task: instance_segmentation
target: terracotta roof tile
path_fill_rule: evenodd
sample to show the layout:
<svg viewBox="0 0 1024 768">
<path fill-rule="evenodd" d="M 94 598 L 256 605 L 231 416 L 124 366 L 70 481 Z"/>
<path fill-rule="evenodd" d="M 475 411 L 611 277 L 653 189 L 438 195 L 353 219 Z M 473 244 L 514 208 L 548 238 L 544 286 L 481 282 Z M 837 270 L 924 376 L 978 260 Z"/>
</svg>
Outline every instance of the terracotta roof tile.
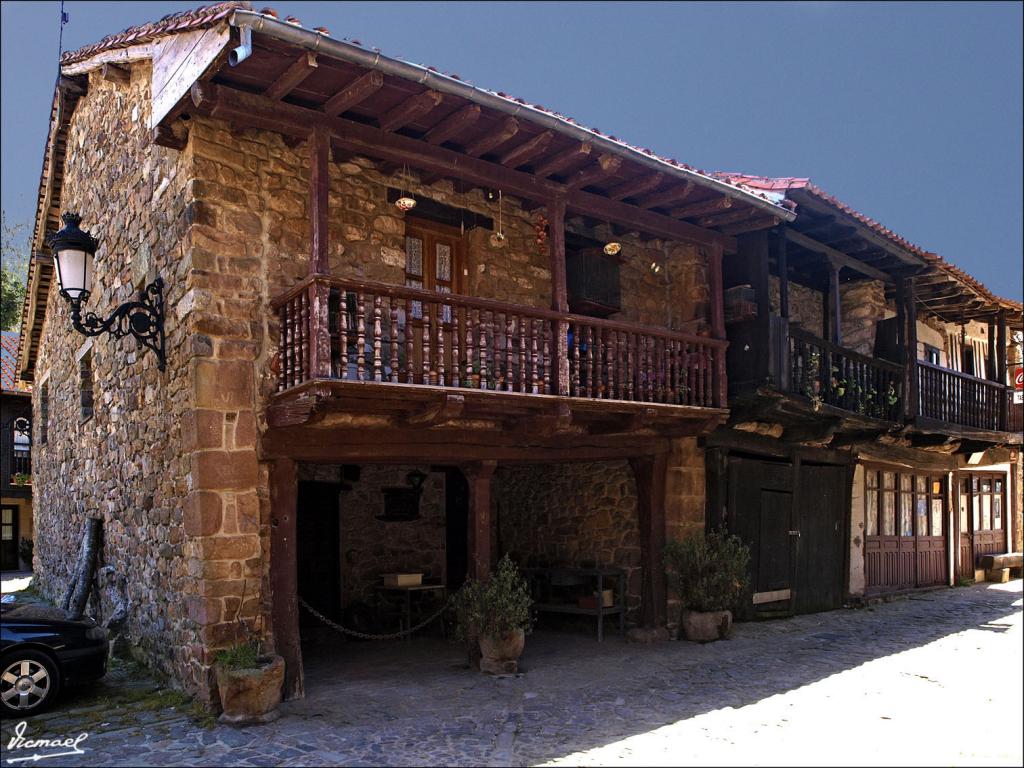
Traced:
<svg viewBox="0 0 1024 768">
<path fill-rule="evenodd" d="M 27 391 L 28 388 L 25 383 L 19 381 L 17 374 L 17 356 L 20 334 L 15 331 L 2 331 L 0 335 L 0 391 Z"/>
</svg>

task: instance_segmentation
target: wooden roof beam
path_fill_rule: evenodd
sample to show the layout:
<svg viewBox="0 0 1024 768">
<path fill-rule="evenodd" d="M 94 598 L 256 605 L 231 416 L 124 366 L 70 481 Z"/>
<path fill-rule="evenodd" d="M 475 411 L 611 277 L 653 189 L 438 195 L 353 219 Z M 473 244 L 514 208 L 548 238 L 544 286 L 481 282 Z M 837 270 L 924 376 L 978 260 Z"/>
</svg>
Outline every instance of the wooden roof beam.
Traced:
<svg viewBox="0 0 1024 768">
<path fill-rule="evenodd" d="M 439 145 L 475 124 L 482 112 L 478 104 L 468 104 L 437 123 L 425 134 L 424 139 L 428 144 Z"/>
<path fill-rule="evenodd" d="M 378 122 L 381 129 L 386 132 L 393 132 L 412 122 L 428 113 L 443 101 L 443 95 L 438 91 L 426 90 L 409 97 L 394 107 L 379 118 Z"/>
<path fill-rule="evenodd" d="M 732 236 L 749 232 L 772 228 L 778 225 L 781 220 L 777 217 L 771 216 L 761 218 L 757 218 L 721 227 L 720 231 L 724 234 Z"/>
<path fill-rule="evenodd" d="M 197 83 L 192 86 L 191 98 L 197 112 L 284 134 L 307 136 L 313 127 L 320 126 L 328 131 L 335 145 L 352 152 L 388 162 L 405 164 L 427 173 L 438 173 L 479 186 L 502 188 L 507 193 L 529 200 L 548 202 L 564 196 L 567 209 L 637 230 L 654 237 L 720 247 L 727 252 L 735 252 L 736 244 L 733 238 L 630 205 L 539 178 L 532 174 L 511 169 L 396 133 L 386 133 L 371 125 L 337 117 L 330 117 L 310 109 L 211 83 Z"/>
<path fill-rule="evenodd" d="M 341 114 L 362 102 L 382 87 L 384 82 L 383 74 L 376 70 L 371 70 L 354 81 L 328 99 L 321 109 L 325 114 L 333 117 Z"/>
<path fill-rule="evenodd" d="M 692 181 L 688 180 L 680 184 L 677 184 L 665 190 L 654 192 L 637 200 L 636 205 L 641 208 L 646 209 L 666 207 L 674 203 L 681 201 L 687 197 L 693 192 L 694 186 Z"/>
<path fill-rule="evenodd" d="M 618 185 L 609 192 L 609 198 L 618 201 L 636 197 L 652 191 L 658 187 L 663 182 L 664 174 L 660 172 L 650 174 L 646 174 Z"/>
<path fill-rule="evenodd" d="M 868 277 L 885 282 L 895 282 L 892 276 L 796 231 L 787 226 L 784 231 L 788 240 L 806 249 L 824 255 L 834 262 L 854 270 Z"/>
<path fill-rule="evenodd" d="M 731 209 L 725 212 L 700 218 L 697 223 L 701 226 L 708 227 L 717 227 L 735 223 L 756 217 L 763 212 L 759 209 L 747 206 L 736 209 Z"/>
<path fill-rule="evenodd" d="M 130 67 L 107 63 L 101 66 L 101 75 L 103 79 L 107 81 L 125 85 L 129 84 L 131 79 L 131 72 Z"/>
<path fill-rule="evenodd" d="M 566 183 L 568 189 L 581 189 L 609 176 L 614 174 L 621 167 L 622 159 L 619 155 L 604 154 L 599 157 L 597 162 L 573 175 Z"/>
<path fill-rule="evenodd" d="M 567 168 L 579 160 L 589 157 L 592 149 L 592 144 L 584 142 L 584 143 L 575 144 L 571 147 L 556 154 L 539 165 L 535 170 L 535 175 L 541 178 L 546 178 Z"/>
<path fill-rule="evenodd" d="M 502 121 L 500 129 L 487 133 L 470 144 L 465 149 L 466 155 L 476 158 L 481 156 L 515 136 L 519 129 L 519 121 L 512 117 L 507 117 Z"/>
<path fill-rule="evenodd" d="M 279 100 L 288 95 L 291 91 L 305 80 L 318 66 L 316 52 L 306 51 L 301 55 L 264 91 L 264 95 L 269 99 Z"/>
<path fill-rule="evenodd" d="M 673 218 L 690 218 L 714 213 L 730 209 L 732 208 L 734 203 L 733 198 L 725 196 L 703 201 L 686 206 L 671 209 L 669 213 Z"/>
<path fill-rule="evenodd" d="M 550 131 L 546 131 L 539 134 L 506 152 L 498 159 L 501 165 L 512 168 L 520 167 L 544 152 L 553 139 L 554 134 Z"/>
</svg>

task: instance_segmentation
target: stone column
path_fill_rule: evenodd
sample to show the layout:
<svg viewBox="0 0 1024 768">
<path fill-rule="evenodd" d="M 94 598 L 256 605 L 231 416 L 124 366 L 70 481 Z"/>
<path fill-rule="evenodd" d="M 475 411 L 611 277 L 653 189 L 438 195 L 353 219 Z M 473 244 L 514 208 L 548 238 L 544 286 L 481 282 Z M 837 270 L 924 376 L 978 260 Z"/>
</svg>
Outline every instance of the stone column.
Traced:
<svg viewBox="0 0 1024 768">
<path fill-rule="evenodd" d="M 665 505 L 666 469 L 668 463 L 668 454 L 631 458 L 630 463 L 636 483 L 643 585 L 642 590 L 641 619 L 644 629 L 656 629 L 666 626 L 666 579 L 661 560 L 666 538 Z"/>
</svg>

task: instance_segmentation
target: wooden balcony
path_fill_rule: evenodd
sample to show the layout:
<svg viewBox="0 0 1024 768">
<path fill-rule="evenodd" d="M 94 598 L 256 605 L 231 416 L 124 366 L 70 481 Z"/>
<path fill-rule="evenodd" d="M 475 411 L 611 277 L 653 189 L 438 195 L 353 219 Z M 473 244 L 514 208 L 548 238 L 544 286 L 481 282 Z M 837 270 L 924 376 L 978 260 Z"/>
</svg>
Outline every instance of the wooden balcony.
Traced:
<svg viewBox="0 0 1024 768">
<path fill-rule="evenodd" d="M 915 415 L 921 424 L 935 426 L 952 425 L 977 430 L 1020 432 L 1020 410 L 1012 405 L 1012 389 L 1006 385 L 917 360 L 916 365 L 916 384 L 918 392 L 918 409 Z"/>
<path fill-rule="evenodd" d="M 605 435 L 616 430 L 677 428 L 682 421 L 723 420 L 725 415 L 724 340 L 471 297 L 318 275 L 312 276 L 273 302 L 281 328 L 277 361 L 278 389 L 271 405 L 270 425 L 292 425 L 310 417 L 311 394 L 346 412 L 389 414 L 407 426 L 432 426 L 459 418 L 526 418 L 547 416 L 552 422 L 582 424 Z"/>
<path fill-rule="evenodd" d="M 887 361 L 869 357 L 825 341 L 797 328 L 789 328 L 789 391 L 829 406 L 860 415 L 891 422 L 901 421 L 903 412 L 903 367 Z"/>
</svg>

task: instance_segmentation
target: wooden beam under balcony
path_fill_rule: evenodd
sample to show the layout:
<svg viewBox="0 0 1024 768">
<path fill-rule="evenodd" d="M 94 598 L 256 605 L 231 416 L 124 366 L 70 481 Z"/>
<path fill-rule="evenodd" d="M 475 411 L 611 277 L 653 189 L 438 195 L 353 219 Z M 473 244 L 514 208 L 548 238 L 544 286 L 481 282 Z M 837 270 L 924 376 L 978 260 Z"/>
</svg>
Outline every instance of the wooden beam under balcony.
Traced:
<svg viewBox="0 0 1024 768">
<path fill-rule="evenodd" d="M 705 245 L 719 244 L 728 252 L 735 252 L 735 238 L 578 189 L 572 189 L 529 173 L 508 168 L 393 132 L 387 133 L 376 127 L 338 117 L 331 117 L 317 111 L 210 83 L 197 83 L 192 87 L 191 100 L 197 112 L 288 135 L 306 137 L 314 125 L 321 125 L 330 135 L 335 146 L 373 158 L 408 165 L 429 173 L 438 173 L 482 186 L 499 187 L 509 194 L 544 203 L 558 195 L 564 195 L 568 209 L 636 229 L 659 238 L 692 242 Z"/>
<path fill-rule="evenodd" d="M 282 99 L 314 72 L 318 68 L 316 52 L 307 51 L 302 54 L 264 91 L 264 95 L 268 98 L 276 100 Z"/>
<path fill-rule="evenodd" d="M 785 227 L 785 236 L 788 240 L 806 249 L 822 254 L 835 261 L 868 277 L 888 283 L 895 283 L 894 278 L 889 274 L 870 266 L 859 260 L 847 255 L 796 231 L 791 227 Z"/>
<path fill-rule="evenodd" d="M 329 116 L 336 116 L 354 107 L 382 88 L 384 83 L 383 75 L 378 70 L 372 70 L 358 78 L 353 82 L 328 99 L 322 107 L 322 111 Z"/>
</svg>

